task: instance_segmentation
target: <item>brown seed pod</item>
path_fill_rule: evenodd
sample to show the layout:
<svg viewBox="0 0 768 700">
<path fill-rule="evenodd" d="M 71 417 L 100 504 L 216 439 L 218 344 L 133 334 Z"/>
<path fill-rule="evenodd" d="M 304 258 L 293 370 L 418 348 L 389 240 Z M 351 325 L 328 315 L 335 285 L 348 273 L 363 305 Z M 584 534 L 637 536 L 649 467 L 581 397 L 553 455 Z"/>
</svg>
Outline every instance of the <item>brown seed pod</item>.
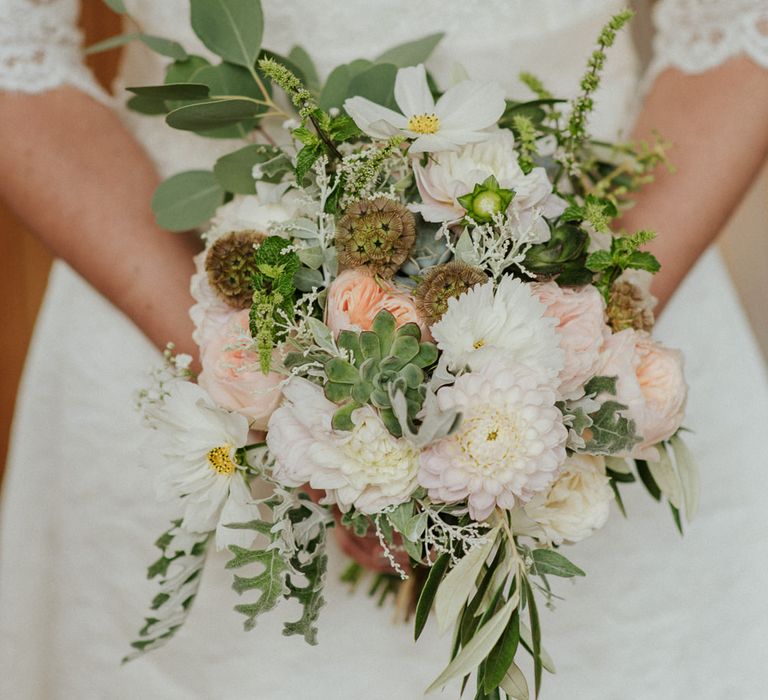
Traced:
<svg viewBox="0 0 768 700">
<path fill-rule="evenodd" d="M 407 258 L 415 241 L 415 222 L 413 214 L 399 203 L 384 197 L 379 197 L 372 200 L 359 200 L 349 207 L 338 223 L 335 242 L 340 264 L 346 268 L 367 267 L 374 273 L 385 278 L 391 278 Z"/>
<path fill-rule="evenodd" d="M 417 287 L 414 294 L 418 312 L 430 325 L 439 321 L 448 308 L 448 300 L 453 297 L 457 297 L 474 286 L 488 281 L 488 276 L 479 268 L 456 261 L 430 268 Z"/>
<path fill-rule="evenodd" d="M 651 301 L 639 287 L 627 281 L 620 281 L 614 283 L 611 289 L 606 311 L 610 326 L 615 333 L 628 328 L 638 330 L 651 331 L 655 321 L 651 306 Z"/>
<path fill-rule="evenodd" d="M 205 265 L 209 282 L 219 298 L 234 308 L 239 309 L 250 308 L 252 299 L 252 276 L 256 270 L 254 253 L 259 244 L 264 240 L 265 234 L 252 230 L 240 230 L 223 235 L 210 248 L 206 256 Z"/>
</svg>

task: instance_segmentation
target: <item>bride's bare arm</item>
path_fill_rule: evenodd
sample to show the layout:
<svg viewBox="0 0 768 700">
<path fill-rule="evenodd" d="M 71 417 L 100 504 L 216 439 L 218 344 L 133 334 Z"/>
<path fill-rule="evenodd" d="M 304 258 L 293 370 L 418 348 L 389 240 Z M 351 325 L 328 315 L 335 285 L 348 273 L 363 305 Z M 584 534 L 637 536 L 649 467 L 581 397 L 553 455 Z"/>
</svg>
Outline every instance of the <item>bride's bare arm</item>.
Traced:
<svg viewBox="0 0 768 700">
<path fill-rule="evenodd" d="M 64 87 L 37 95 L 0 92 L 0 195 L 59 257 L 63 258 L 109 299 L 125 312 L 159 348 L 172 340 L 180 350 L 197 356 L 191 337 L 192 327 L 186 312 L 192 301 L 188 291 L 195 242 L 192 236 L 169 233 L 157 227 L 149 205 L 158 177 L 150 161 L 113 112 L 76 88 Z"/>
<path fill-rule="evenodd" d="M 768 154 L 768 72 L 747 58 L 733 58 L 716 68 L 697 75 L 686 74 L 676 69 L 665 70 L 655 81 L 646 99 L 635 129 L 635 137 L 646 138 L 654 128 L 675 145 L 669 155 L 677 170 L 675 174 L 659 171 L 657 180 L 638 195 L 636 206 L 624 215 L 621 225 L 631 230 L 650 227 L 661 234 L 650 246 L 662 263 L 662 270 L 654 279 L 654 291 L 663 306 L 702 252 L 720 231 L 731 213 L 747 190 Z"/>
</svg>

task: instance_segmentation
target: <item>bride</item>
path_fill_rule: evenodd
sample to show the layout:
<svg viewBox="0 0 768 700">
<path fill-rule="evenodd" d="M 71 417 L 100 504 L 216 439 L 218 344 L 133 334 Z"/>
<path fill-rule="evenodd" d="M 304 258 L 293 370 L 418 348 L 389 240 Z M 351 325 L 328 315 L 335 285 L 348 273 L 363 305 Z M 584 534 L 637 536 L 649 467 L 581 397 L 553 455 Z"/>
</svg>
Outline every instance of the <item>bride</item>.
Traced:
<svg viewBox="0 0 768 700">
<path fill-rule="evenodd" d="M 158 230 L 148 205 L 160 175 L 206 166 L 232 147 L 168 129 L 159 119 L 128 113 L 121 105 L 124 86 L 162 82 L 163 60 L 134 45 L 127 49 L 114 101 L 98 88 L 80 60 L 76 0 L 0 0 L 0 192 L 58 256 L 29 357 L 17 413 L 0 526 L 0 696 L 7 698 L 185 698 L 418 698 L 448 657 L 447 640 L 426 634 L 415 648 L 409 628 L 397 624 L 360 591 L 351 596 L 338 579 L 345 558 L 334 550 L 319 647 L 280 636 L 280 619 L 266 617 L 251 634 L 242 633 L 221 552 L 209 565 L 190 621 L 171 644 L 123 667 L 119 665 L 153 590 L 140 574 L 153 555 L 151 543 L 172 516 L 154 501 L 150 480 L 137 466 L 139 430 L 131 395 L 168 340 L 192 354 L 189 288 L 193 241 Z M 557 591 L 566 598 L 543 622 L 545 642 L 559 672 L 546 678 L 542 697 L 647 700 L 763 699 L 768 678 L 768 644 L 763 626 L 768 618 L 768 507 L 768 463 L 762 435 L 768 423 L 768 388 L 757 350 L 720 259 L 708 246 L 753 178 L 768 150 L 768 8 L 766 0 L 659 0 L 654 10 L 658 36 L 641 106 L 637 58 L 626 34 L 611 51 L 592 129 L 606 138 L 632 126 L 641 138 L 655 128 L 675 144 L 676 176 L 661 175 L 622 221 L 627 228 L 653 228 L 661 233 L 654 251 L 664 264 L 655 292 L 668 306 L 659 322 L 659 336 L 687 353 L 690 388 L 689 424 L 697 430 L 691 441 L 703 474 L 701 515 L 681 542 L 664 510 L 637 489 L 627 496 L 628 522 L 616 512 L 607 527 L 572 553 L 591 580 Z M 266 47 L 285 54 L 296 43 L 308 49 L 325 75 L 333 66 L 439 30 L 447 34 L 428 63 L 440 85 L 447 86 L 458 62 L 476 79 L 497 81 L 511 94 L 522 94 L 515 77 L 523 69 L 535 72 L 556 95 L 572 93 L 602 23 L 622 5 L 612 0 L 521 0 L 289 2 L 265 0 Z M 206 53 L 187 27 L 183 0 L 124 0 L 144 31 L 178 40 L 190 51 Z"/>
</svg>

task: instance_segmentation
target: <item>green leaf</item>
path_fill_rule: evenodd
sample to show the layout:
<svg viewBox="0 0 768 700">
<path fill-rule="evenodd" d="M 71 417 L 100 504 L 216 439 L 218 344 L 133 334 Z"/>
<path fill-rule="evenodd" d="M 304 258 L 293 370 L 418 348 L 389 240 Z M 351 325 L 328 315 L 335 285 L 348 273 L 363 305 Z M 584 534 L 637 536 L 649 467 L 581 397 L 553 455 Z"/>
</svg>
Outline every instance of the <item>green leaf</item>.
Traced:
<svg viewBox="0 0 768 700">
<path fill-rule="evenodd" d="M 344 430 L 348 431 L 354 429 L 354 424 L 351 418 L 351 413 L 361 406 L 353 401 L 339 408 L 334 414 L 332 418 L 332 427 L 337 430 Z"/>
<path fill-rule="evenodd" d="M 353 77 L 349 83 L 348 96 L 360 96 L 368 99 L 378 104 L 392 108 L 396 106 L 394 100 L 394 85 L 398 67 L 390 63 L 382 63 L 373 66 Z"/>
<path fill-rule="evenodd" d="M 510 666 L 500 684 L 501 689 L 509 696 L 510 700 L 529 700 L 530 694 L 528 684 L 523 673 L 517 665 L 513 662 Z"/>
<path fill-rule="evenodd" d="M 519 612 L 515 610 L 504 632 L 490 653 L 486 661 L 483 678 L 484 692 L 489 693 L 501 685 L 514 659 L 519 643 Z"/>
<path fill-rule="evenodd" d="M 535 573 L 542 575 L 552 575 L 567 578 L 586 575 L 584 571 L 577 567 L 559 552 L 549 549 L 534 549 L 531 554 L 535 565 Z"/>
<path fill-rule="evenodd" d="M 630 256 L 627 265 L 628 268 L 638 269 L 647 271 L 651 273 L 655 273 L 659 271 L 661 266 L 657 258 L 652 253 L 644 251 L 635 251 Z"/>
<path fill-rule="evenodd" d="M 170 112 L 165 119 L 168 125 L 179 130 L 192 131 L 204 131 L 237 124 L 257 117 L 262 110 L 261 106 L 250 100 L 235 98 L 225 98 L 212 101 L 197 103 L 180 107 Z"/>
<path fill-rule="evenodd" d="M 603 271 L 613 266 L 613 257 L 609 251 L 599 250 L 590 254 L 585 262 L 587 269 L 593 272 L 598 272 Z"/>
<path fill-rule="evenodd" d="M 336 383 L 355 384 L 360 378 L 358 369 L 345 360 L 335 357 L 325 363 L 324 369 L 325 373 L 329 380 Z"/>
<path fill-rule="evenodd" d="M 534 662 L 534 694 L 537 699 L 540 691 L 542 671 L 541 646 L 541 633 L 537 608 L 533 591 L 527 578 L 521 576 L 523 589 L 525 593 L 526 602 L 528 607 L 531 633 L 531 651 Z"/>
<path fill-rule="evenodd" d="M 336 67 L 330 74 L 320 94 L 319 104 L 320 108 L 326 111 L 332 107 L 341 107 L 345 99 L 353 94 L 350 90 L 350 82 L 359 73 L 373 66 L 372 62 L 362 59 Z"/>
<path fill-rule="evenodd" d="M 417 65 L 426 61 L 443 37 L 445 33 L 435 33 L 416 40 L 404 43 L 394 47 L 384 52 L 375 59 L 375 63 L 389 63 L 394 65 L 399 68 Z"/>
<path fill-rule="evenodd" d="M 138 96 L 134 96 L 127 100 L 126 105 L 130 110 L 147 115 L 156 115 L 165 114 L 169 111 L 165 101 Z"/>
<path fill-rule="evenodd" d="M 188 54 L 181 44 L 175 41 L 152 35 L 140 34 L 138 38 L 150 49 L 159 54 L 170 57 L 176 60 L 183 61 L 188 58 Z"/>
<path fill-rule="evenodd" d="M 206 84 L 198 83 L 183 82 L 179 83 L 166 83 L 162 85 L 127 87 L 127 90 L 139 96 L 159 100 L 203 100 L 209 98 L 209 88 Z"/>
<path fill-rule="evenodd" d="M 273 146 L 258 144 L 252 144 L 219 158 L 213 168 L 214 175 L 222 188 L 229 192 L 243 194 L 252 194 L 256 192 L 253 172 L 254 166 L 279 159 L 284 158 L 283 151 Z"/>
<path fill-rule="evenodd" d="M 111 9 L 115 12 L 119 14 L 126 14 L 127 10 L 123 0 L 104 0 L 105 4 Z"/>
<path fill-rule="evenodd" d="M 257 616 L 273 609 L 277 604 L 282 596 L 288 592 L 285 576 L 287 566 L 279 549 L 261 550 L 253 550 L 230 544 L 229 548 L 234 556 L 225 566 L 229 569 L 238 568 L 253 564 L 261 565 L 264 569 L 256 576 L 244 577 L 235 574 L 233 588 L 239 595 L 254 590 L 258 591 L 258 597 L 255 602 L 235 606 L 235 610 L 246 616 L 244 626 L 247 631 L 255 627 Z"/>
<path fill-rule="evenodd" d="M 323 288 L 324 280 L 322 273 L 318 270 L 311 269 L 307 267 L 300 267 L 295 274 L 293 280 L 294 286 L 300 291 L 305 292 L 309 292 L 316 288 Z"/>
<path fill-rule="evenodd" d="M 485 535 L 486 542 L 470 549 L 450 571 L 438 589 L 435 601 L 435 613 L 440 633 L 445 632 L 456 620 L 462 608 L 465 604 L 476 584 L 477 578 L 492 550 L 497 538 L 500 526 L 496 527 Z"/>
<path fill-rule="evenodd" d="M 320 83 L 319 77 L 315 66 L 310 56 L 303 47 L 296 45 L 290 51 L 287 58 L 297 67 L 303 75 L 306 86 L 311 91 L 315 92 L 319 89 Z"/>
<path fill-rule="evenodd" d="M 604 402 L 598 410 L 590 415 L 593 421 L 592 425 L 589 429 L 592 437 L 586 441 L 585 451 L 594 454 L 601 454 L 608 455 L 630 450 L 641 440 L 636 434 L 634 421 L 623 416 L 620 411 L 627 409 L 625 405 L 610 400 Z"/>
<path fill-rule="evenodd" d="M 447 570 L 450 563 L 450 555 L 447 553 L 442 553 L 431 567 L 425 583 L 418 600 L 415 614 L 414 639 L 418 640 L 426 624 L 436 594 L 439 586 Z"/>
<path fill-rule="evenodd" d="M 361 135 L 361 131 L 354 121 L 346 115 L 342 114 L 333 119 L 330 126 L 330 133 L 333 139 L 340 142 L 350 140 Z"/>
<path fill-rule="evenodd" d="M 189 55 L 184 61 L 175 61 L 166 68 L 165 78 L 164 83 L 171 84 L 190 82 L 195 82 L 194 78 L 197 72 L 201 69 L 210 65 L 209 61 L 205 58 L 197 55 Z"/>
<path fill-rule="evenodd" d="M 670 443 L 674 453 L 677 469 L 682 489 L 687 519 L 690 523 L 698 512 L 700 495 L 699 472 L 695 459 L 686 445 L 677 433 L 671 438 Z"/>
<path fill-rule="evenodd" d="M 252 69 L 260 50 L 264 27 L 263 13 L 260 0 L 190 0 L 192 28 L 207 48 L 228 61 Z"/>
<path fill-rule="evenodd" d="M 651 496 L 658 501 L 661 497 L 661 492 L 658 486 L 654 480 L 649 469 L 646 461 L 642 460 L 635 460 L 635 462 L 639 478 Z"/>
<path fill-rule="evenodd" d="M 317 622 L 320 611 L 325 602 L 322 595 L 328 559 L 326 554 L 316 554 L 304 565 L 295 557 L 293 561 L 294 567 L 307 583 L 303 586 L 296 586 L 289 577 L 287 584 L 289 592 L 288 597 L 296 600 L 302 605 L 302 615 L 298 620 L 284 623 L 283 633 L 285 636 L 298 635 L 302 636 L 309 645 L 317 645 Z"/>
<path fill-rule="evenodd" d="M 84 48 L 84 55 L 91 55 L 120 47 L 140 37 L 140 33 L 135 32 L 113 36 Z"/>
<path fill-rule="evenodd" d="M 204 223 L 211 218 L 224 199 L 224 193 L 211 171 L 187 171 L 173 176 L 160 184 L 153 195 L 152 206 L 157 222 L 161 227 L 174 231 L 188 230 Z"/>
<path fill-rule="evenodd" d="M 682 490 L 679 479 L 666 448 L 662 442 L 656 446 L 659 452 L 660 458 L 658 462 L 647 461 L 647 466 L 655 482 L 658 486 L 661 492 L 674 507 L 679 510 L 682 502 Z"/>
<path fill-rule="evenodd" d="M 301 184 L 313 165 L 322 154 L 323 150 L 322 144 L 318 142 L 312 145 L 304 146 L 297 155 L 295 170 L 297 183 Z"/>
<path fill-rule="evenodd" d="M 586 396 L 595 396 L 606 393 L 615 396 L 617 392 L 617 376 L 612 376 L 598 375 L 591 378 L 584 386 L 584 392 Z"/>
<path fill-rule="evenodd" d="M 519 601 L 514 596 L 484 625 L 478 630 L 472 638 L 446 668 L 425 691 L 426 694 L 443 687 L 453 678 L 460 677 L 475 670 L 480 663 L 485 659 L 505 630 L 513 613 Z"/>
</svg>

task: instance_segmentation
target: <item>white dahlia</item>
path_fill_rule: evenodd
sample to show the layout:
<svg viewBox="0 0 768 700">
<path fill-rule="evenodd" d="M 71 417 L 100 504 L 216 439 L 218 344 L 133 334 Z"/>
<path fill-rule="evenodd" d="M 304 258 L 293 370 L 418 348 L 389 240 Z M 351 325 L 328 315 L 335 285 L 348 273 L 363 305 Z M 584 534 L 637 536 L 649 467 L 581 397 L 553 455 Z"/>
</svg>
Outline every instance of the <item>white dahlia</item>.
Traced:
<svg viewBox="0 0 768 700">
<path fill-rule="evenodd" d="M 200 386 L 187 381 L 178 381 L 167 387 L 168 393 L 161 402 L 148 405 L 145 410 L 149 425 L 154 429 L 144 449 L 144 462 L 154 473 L 159 498 L 178 499 L 183 513 L 182 527 L 190 532 L 203 533 L 215 530 L 216 547 L 221 549 L 231 544 L 247 546 L 253 538 L 252 531 L 228 528 L 228 524 L 251 521 L 260 517 L 257 503 L 253 499 L 245 479 L 234 458 L 236 449 L 244 446 L 248 440 L 248 420 L 241 415 L 221 409 Z"/>
<path fill-rule="evenodd" d="M 531 370 L 544 382 L 556 382 L 563 365 L 563 353 L 556 330 L 558 320 L 545 315 L 548 308 L 532 293 L 531 286 L 505 275 L 494 292 L 493 282 L 475 286 L 457 298 L 449 298 L 447 310 L 439 322 L 431 327 L 433 337 L 452 369 L 468 366 L 474 371 L 482 370 L 490 364 L 501 361 L 524 365 Z"/>
<path fill-rule="evenodd" d="M 567 436 L 561 413 L 555 406 L 556 396 L 552 387 L 541 383 L 537 375 L 523 366 L 492 362 L 481 372 L 473 372 L 460 376 L 453 385 L 442 388 L 437 395 L 439 409 L 456 411 L 463 416 L 457 431 L 435 443 L 421 453 L 419 483 L 427 489 L 434 500 L 451 503 L 467 499 L 471 516 L 478 520 L 486 519 L 496 506 L 511 509 L 518 503 L 525 503 L 536 493 L 546 489 L 556 477 L 566 456 L 565 447 Z"/>
<path fill-rule="evenodd" d="M 535 494 L 525 507 L 525 513 L 542 528 L 548 541 L 559 545 L 566 541 L 573 543 L 585 539 L 604 526 L 609 516 L 610 504 L 614 498 L 605 469 L 605 457 L 582 454 L 573 454 L 566 462 L 561 474 L 548 490 Z"/>
<path fill-rule="evenodd" d="M 286 402 L 271 416 L 267 438 L 268 447 L 275 460 L 273 475 L 279 483 L 294 487 L 308 483 L 312 488 L 327 490 L 329 502 L 336 503 L 343 512 L 353 506 L 364 513 L 372 514 L 407 501 L 416 486 L 418 467 L 418 450 L 405 440 L 396 438 L 389 433 L 372 407 L 365 406 L 354 411 L 351 417 L 355 427 L 350 431 L 338 431 L 331 428 L 331 420 L 337 406 L 326 399 L 321 388 L 302 378 L 294 378 L 282 389 Z"/>
</svg>

